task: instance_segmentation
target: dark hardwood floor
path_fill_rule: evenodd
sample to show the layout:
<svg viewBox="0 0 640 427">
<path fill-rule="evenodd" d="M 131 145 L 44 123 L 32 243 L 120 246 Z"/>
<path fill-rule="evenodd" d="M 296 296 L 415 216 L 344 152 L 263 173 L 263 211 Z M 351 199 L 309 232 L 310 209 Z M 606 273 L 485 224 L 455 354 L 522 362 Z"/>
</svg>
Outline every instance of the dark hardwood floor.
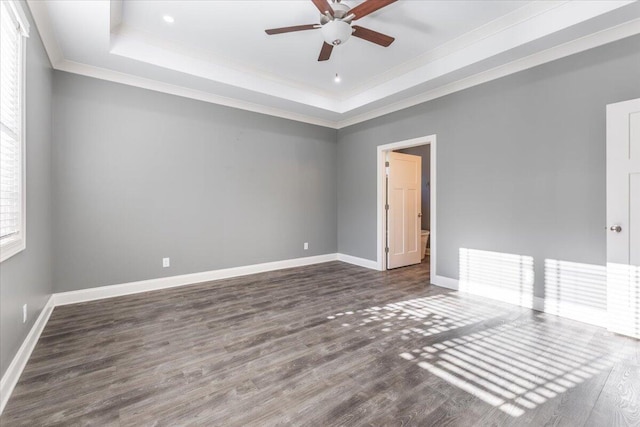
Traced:
<svg viewBox="0 0 640 427">
<path fill-rule="evenodd" d="M 359 425 L 481 426 L 500 425 L 622 426 L 640 424 L 640 343 L 595 327 L 427 285 L 427 264 L 382 273 L 339 262 L 333 262 L 56 308 L 0 420 L 2 426 L 85 425 L 168 425 L 245 426 L 300 425 L 316 426 Z"/>
</svg>

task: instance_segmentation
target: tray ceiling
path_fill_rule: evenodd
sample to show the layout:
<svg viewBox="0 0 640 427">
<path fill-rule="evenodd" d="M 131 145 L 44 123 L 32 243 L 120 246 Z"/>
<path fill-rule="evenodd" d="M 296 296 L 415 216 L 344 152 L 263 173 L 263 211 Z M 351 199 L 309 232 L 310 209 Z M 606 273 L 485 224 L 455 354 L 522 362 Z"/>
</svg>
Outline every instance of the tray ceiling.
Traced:
<svg viewBox="0 0 640 427">
<path fill-rule="evenodd" d="M 81 2 L 29 0 L 29 4 L 54 68 L 230 106 L 335 128 L 343 127 L 514 72 L 625 37 L 640 33 L 640 3 L 631 1 L 491 1 L 430 1 L 400 0 L 358 21 L 359 25 L 396 37 L 395 43 L 386 48 L 352 37 L 346 44 L 334 48 L 330 61 L 317 62 L 323 38 L 319 30 L 314 30 L 268 36 L 264 29 L 319 22 L 319 13 L 310 0 L 276 1 L 212 1 L 86 0 Z M 348 0 L 344 4 L 353 7 L 361 2 Z M 336 74 L 341 76 L 340 84 L 333 81 Z M 173 18 L 173 22 L 166 22 L 165 16 Z"/>
</svg>

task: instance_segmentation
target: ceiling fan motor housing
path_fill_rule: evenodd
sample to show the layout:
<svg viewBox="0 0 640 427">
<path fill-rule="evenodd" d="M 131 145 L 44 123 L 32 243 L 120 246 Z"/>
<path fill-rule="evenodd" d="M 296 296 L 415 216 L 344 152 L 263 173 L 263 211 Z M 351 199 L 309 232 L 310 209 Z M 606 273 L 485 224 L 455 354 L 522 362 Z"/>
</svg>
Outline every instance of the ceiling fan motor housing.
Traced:
<svg viewBox="0 0 640 427">
<path fill-rule="evenodd" d="M 353 31 L 353 30 L 349 22 L 343 21 L 342 19 L 347 16 L 350 9 L 348 6 L 337 2 L 332 4 L 334 15 L 332 19 L 331 16 L 323 15 L 321 17 L 321 22 L 322 26 L 321 31 L 324 39 L 326 43 L 336 46 L 345 43 L 350 37 Z"/>
<path fill-rule="evenodd" d="M 379 10 L 398 0 L 366 0 L 353 8 L 342 4 L 340 0 L 322 0 L 310 0 L 320 12 L 320 24 L 299 25 L 280 28 L 268 29 L 264 31 L 269 35 L 320 29 L 324 41 L 317 61 L 329 61 L 334 46 L 345 44 L 352 35 L 353 36 L 387 48 L 395 39 L 387 35 L 356 25 L 352 26 L 352 22 Z"/>
</svg>

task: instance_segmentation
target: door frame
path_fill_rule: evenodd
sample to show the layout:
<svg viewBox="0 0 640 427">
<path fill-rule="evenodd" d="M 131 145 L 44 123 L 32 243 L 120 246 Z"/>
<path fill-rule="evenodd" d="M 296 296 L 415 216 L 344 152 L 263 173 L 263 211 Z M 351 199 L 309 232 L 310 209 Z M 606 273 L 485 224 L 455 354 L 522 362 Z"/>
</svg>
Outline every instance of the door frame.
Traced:
<svg viewBox="0 0 640 427">
<path fill-rule="evenodd" d="M 382 271 L 386 270 L 387 262 L 385 251 L 384 238 L 386 230 L 385 190 L 385 163 L 386 153 L 390 151 L 424 145 L 430 145 L 430 243 L 430 275 L 433 279 L 436 275 L 436 257 L 437 253 L 436 246 L 436 212 L 437 214 L 436 203 L 437 199 L 436 194 L 436 160 L 437 156 L 436 147 L 436 134 L 425 136 L 377 146 L 377 266 L 378 270 Z"/>
</svg>

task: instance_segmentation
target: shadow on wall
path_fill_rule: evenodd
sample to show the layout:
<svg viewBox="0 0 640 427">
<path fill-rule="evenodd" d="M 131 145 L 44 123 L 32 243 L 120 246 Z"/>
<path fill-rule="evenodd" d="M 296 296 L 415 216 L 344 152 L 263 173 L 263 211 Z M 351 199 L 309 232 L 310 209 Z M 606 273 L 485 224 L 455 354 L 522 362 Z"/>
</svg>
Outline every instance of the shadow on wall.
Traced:
<svg viewBox="0 0 640 427">
<path fill-rule="evenodd" d="M 640 267 L 636 266 L 610 263 L 606 266 L 549 259 L 544 259 L 544 300 L 533 295 L 535 260 L 530 256 L 486 251 L 474 249 L 459 248 L 459 290 L 465 292 L 490 298 L 601 326 L 605 326 L 616 332 L 636 337 L 640 337 Z"/>
<path fill-rule="evenodd" d="M 604 266 L 597 266 L 554 260 L 545 260 L 544 286 L 545 290 L 545 300 L 534 296 L 535 273 L 535 260 L 530 256 L 463 248 L 459 249 L 459 287 L 461 291 L 527 307 L 573 318 L 582 316 L 587 319 L 594 314 L 601 316 L 606 309 L 606 276 Z M 600 317 L 598 324 L 603 324 Z M 588 323 L 595 323 L 594 318 Z"/>
<path fill-rule="evenodd" d="M 533 306 L 535 276 L 534 271 L 534 257 L 514 254 L 460 248 L 459 253 L 459 291 L 483 296 L 530 308 Z"/>
<path fill-rule="evenodd" d="M 545 293 L 544 308 L 546 312 L 579 320 L 584 319 L 590 323 L 595 323 L 601 325 L 607 325 L 607 275 L 605 266 L 579 263 L 549 259 L 545 259 L 545 282 Z"/>
<path fill-rule="evenodd" d="M 450 385 L 461 389 L 513 417 L 518 417 L 551 399 L 561 399 L 562 394 L 611 367 L 617 359 L 604 342 L 590 334 L 583 339 L 579 333 L 553 331 L 553 339 L 547 338 L 551 326 L 547 324 L 544 315 L 529 316 L 505 323 L 505 318 L 514 311 L 498 305 L 482 304 L 467 300 L 454 292 L 391 303 L 359 310 L 341 312 L 327 317 L 339 323 L 338 328 L 354 328 L 370 339 L 376 339 L 398 349 L 400 358 L 417 366 Z M 490 325 L 478 332 L 473 332 L 477 324 Z M 446 332 L 459 329 L 456 339 Z M 432 384 L 434 380 L 427 377 L 423 380 Z"/>
</svg>

